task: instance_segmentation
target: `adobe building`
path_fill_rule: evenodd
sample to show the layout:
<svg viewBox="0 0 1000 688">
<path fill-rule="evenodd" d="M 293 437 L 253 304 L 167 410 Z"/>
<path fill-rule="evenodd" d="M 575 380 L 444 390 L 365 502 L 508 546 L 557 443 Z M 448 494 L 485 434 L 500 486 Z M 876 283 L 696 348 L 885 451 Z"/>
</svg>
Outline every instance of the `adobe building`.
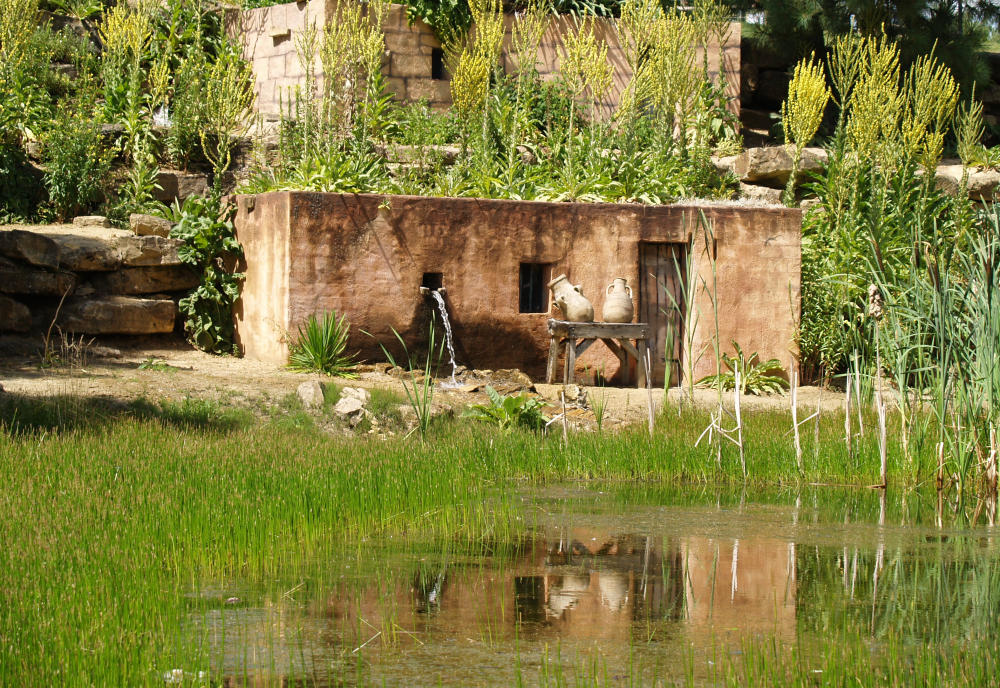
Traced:
<svg viewBox="0 0 1000 688">
<path fill-rule="evenodd" d="M 228 13 L 227 18 L 228 30 L 242 45 L 243 57 L 253 65 L 257 110 L 267 117 L 279 117 L 283 103 L 287 107 L 296 88 L 305 88 L 305 71 L 296 51 L 296 39 L 310 23 L 321 29 L 336 16 L 338 0 L 312 0 Z M 444 108 L 451 104 L 450 84 L 442 46 L 430 28 L 419 19 L 410 25 L 404 6 L 392 4 L 383 23 L 387 53 L 382 67 L 390 90 L 402 101 L 426 100 L 433 107 Z M 721 77 L 727 108 L 739 114 L 741 23 L 731 21 L 727 37 L 721 46 L 716 38 L 707 46 L 709 75 L 715 81 Z M 620 94 L 631 78 L 632 72 L 626 60 L 613 24 L 604 18 L 595 21 L 595 36 L 608 45 L 608 61 L 613 67 L 613 83 L 602 105 L 607 114 L 618 104 Z M 560 17 L 552 20 L 539 46 L 536 66 L 543 79 L 552 79 L 558 73 L 561 38 L 570 26 L 571 19 Z M 510 45 L 513 15 L 506 16 L 507 31 L 500 60 L 509 74 L 517 69 Z M 317 79 L 322 80 L 322 68 L 317 58 L 314 67 Z M 696 63 L 701 66 L 704 52 L 699 46 L 695 55 Z"/>
<path fill-rule="evenodd" d="M 549 343 L 547 319 L 555 317 L 547 282 L 563 273 L 591 300 L 600 321 L 606 287 L 618 276 L 632 285 L 637 322 L 649 322 L 655 384 L 662 384 L 667 361 L 676 385 L 693 357 L 695 379 L 715 372 L 716 314 L 720 347 L 727 352 L 734 340 L 747 352 L 788 363 L 795 352 L 795 337 L 800 305 L 800 210 L 724 203 L 697 203 L 662 206 L 545 202 L 298 192 L 274 192 L 237 198 L 236 231 L 245 252 L 246 277 L 236 315 L 238 342 L 248 357 L 280 364 L 287 363 L 290 339 L 308 316 L 334 310 L 351 321 L 350 350 L 371 361 L 384 360 L 380 342 L 401 356 L 394 329 L 413 351 L 425 348 L 435 304 L 420 288 L 442 288 L 453 328 L 458 364 L 481 369 L 519 368 L 538 380 L 544 375 Z M 620 370 L 619 360 L 598 343 L 576 361 L 577 372 L 613 379 Z M 684 299 L 684 286 L 695 290 L 692 300 Z"/>
</svg>

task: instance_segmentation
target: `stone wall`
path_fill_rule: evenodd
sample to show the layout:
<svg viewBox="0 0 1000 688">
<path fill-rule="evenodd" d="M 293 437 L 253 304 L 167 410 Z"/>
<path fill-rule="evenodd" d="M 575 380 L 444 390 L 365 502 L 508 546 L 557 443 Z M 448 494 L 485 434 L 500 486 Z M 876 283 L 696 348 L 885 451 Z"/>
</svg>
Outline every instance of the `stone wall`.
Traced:
<svg viewBox="0 0 1000 688">
<path fill-rule="evenodd" d="M 794 352 L 795 323 L 799 315 L 801 210 L 719 204 L 659 206 L 533 202 L 394 196 L 277 192 L 255 196 L 237 196 L 236 229 L 246 255 L 246 281 L 236 312 L 238 338 L 248 357 L 280 364 L 287 361 L 289 337 L 309 315 L 330 310 L 346 315 L 353 325 L 350 348 L 370 360 L 383 360 L 378 342 L 392 343 L 394 328 L 415 348 L 426 341 L 432 306 L 419 292 L 426 273 L 439 273 L 454 328 L 458 363 L 479 368 L 519 368 L 539 378 L 543 372 L 548 349 L 547 312 L 519 313 L 519 271 L 522 263 L 545 264 L 552 276 L 564 273 L 592 300 L 599 318 L 606 285 L 619 276 L 637 285 L 641 242 L 693 242 L 699 285 L 693 352 L 706 351 L 715 334 L 711 298 L 704 286 L 714 283 L 707 250 L 716 254 L 720 336 L 724 351 L 734 339 L 747 351 L 786 362 Z M 578 361 L 578 370 L 603 368 L 608 378 L 618 372 L 618 361 L 601 346 L 593 346 Z M 715 371 L 715 361 L 709 352 L 696 362 L 696 378 Z M 702 214 L 714 228 L 714 240 L 705 241 L 699 219 Z"/>
<path fill-rule="evenodd" d="M 297 87 L 305 86 L 304 70 L 296 53 L 296 40 L 309 21 L 320 28 L 336 14 L 336 0 L 311 0 L 231 13 L 228 17 L 229 31 L 242 42 L 244 57 L 252 63 L 255 74 L 258 112 L 270 117 L 277 117 Z M 443 108 L 452 102 L 447 78 L 434 78 L 434 64 L 441 59 L 441 45 L 429 27 L 419 20 L 410 25 L 403 5 L 390 5 L 384 25 L 387 53 L 383 68 L 390 88 L 402 101 L 425 100 L 434 107 Z M 712 46 L 709 51 L 709 69 L 714 77 L 721 70 L 725 77 L 728 105 L 734 112 L 739 113 L 740 69 L 740 23 L 730 24 L 730 34 L 723 46 Z M 606 99 L 605 108 L 612 109 L 631 74 L 612 25 L 605 20 L 598 20 L 597 35 L 608 42 L 608 59 L 614 67 L 614 84 Z M 537 66 L 543 78 L 553 78 L 558 70 L 558 46 L 569 19 L 553 20 L 539 47 Z M 510 54 L 512 17 L 508 16 L 505 43 L 502 60 L 508 72 L 516 67 L 516 61 Z M 321 79 L 321 70 L 317 59 L 316 74 Z M 696 57 L 700 64 L 702 57 L 700 49 Z"/>
<path fill-rule="evenodd" d="M 179 241 L 166 236 L 170 224 L 159 218 L 137 216 L 135 226 L 139 233 L 109 228 L 104 218 L 78 218 L 76 225 L 54 225 L 25 228 L 0 227 L 0 333 L 36 334 L 46 332 L 53 321 L 65 333 L 97 335 L 114 334 L 153 334 L 174 332 L 177 322 L 177 299 L 199 283 L 198 276 L 178 259 Z"/>
</svg>

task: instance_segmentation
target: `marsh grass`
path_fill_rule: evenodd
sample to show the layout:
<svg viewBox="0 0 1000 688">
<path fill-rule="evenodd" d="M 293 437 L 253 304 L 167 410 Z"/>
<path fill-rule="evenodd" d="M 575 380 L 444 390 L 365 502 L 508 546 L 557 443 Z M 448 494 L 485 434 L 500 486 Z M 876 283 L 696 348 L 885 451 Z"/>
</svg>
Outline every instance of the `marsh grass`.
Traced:
<svg viewBox="0 0 1000 688">
<path fill-rule="evenodd" d="M 746 416 L 747 485 L 735 452 L 723 450 L 722 460 L 691 445 L 708 417 L 706 412 L 669 410 L 651 439 L 642 427 L 608 435 L 574 433 L 567 444 L 516 428 L 504 432 L 480 425 L 446 421 L 429 426 L 427 440 L 329 437 L 315 426 L 276 419 L 263 421 L 253 413 L 202 400 L 117 404 L 70 396 L 38 400 L 4 394 L 0 399 L 0 480 L 11 488 L 0 499 L 0 647 L 0 685 L 162 685 L 164 672 L 213 666 L 207 635 L 178 635 L 193 616 L 211 618 L 228 597 L 280 581 L 327 580 L 322 567 L 353 552 L 361 560 L 366 540 L 447 543 L 456 552 L 478 553 L 507 549 L 530 527 L 513 492 L 558 482 L 598 479 L 617 483 L 613 499 L 660 498 L 648 489 L 654 481 L 679 498 L 720 483 L 738 487 L 788 484 L 797 471 L 785 412 L 754 413 Z M 819 458 L 804 465 L 805 481 L 867 485 L 878 479 L 877 442 L 870 432 L 850 457 L 843 444 L 841 419 L 828 413 L 821 421 Z M 912 447 L 919 475 L 931 476 L 933 461 L 927 448 Z M 889 454 L 890 468 L 901 470 L 903 455 L 894 447 Z M 393 406 L 401 399 L 379 393 L 375 406 Z M 286 602 L 293 583 L 265 598 Z M 348 678 L 356 667 L 353 656 L 337 670 Z M 872 513 L 877 513 L 875 492 L 862 491 Z M 382 633 L 405 635 L 389 623 Z"/>
</svg>

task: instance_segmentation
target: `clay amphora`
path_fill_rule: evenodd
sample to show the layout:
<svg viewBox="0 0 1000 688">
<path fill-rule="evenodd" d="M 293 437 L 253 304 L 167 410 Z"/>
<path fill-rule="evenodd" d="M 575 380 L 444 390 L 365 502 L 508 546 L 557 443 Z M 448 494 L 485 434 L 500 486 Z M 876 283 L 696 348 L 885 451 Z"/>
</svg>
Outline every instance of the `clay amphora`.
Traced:
<svg viewBox="0 0 1000 688">
<path fill-rule="evenodd" d="M 612 284 L 608 284 L 603 311 L 604 322 L 613 323 L 630 323 L 634 315 L 634 308 L 632 300 L 632 291 L 625 278 L 615 278 Z"/>
<path fill-rule="evenodd" d="M 553 301 L 563 313 L 565 320 L 573 322 L 592 322 L 594 318 L 594 308 L 587 298 L 583 296 L 580 285 L 571 285 L 565 275 L 560 275 L 548 283 L 553 296 Z"/>
</svg>

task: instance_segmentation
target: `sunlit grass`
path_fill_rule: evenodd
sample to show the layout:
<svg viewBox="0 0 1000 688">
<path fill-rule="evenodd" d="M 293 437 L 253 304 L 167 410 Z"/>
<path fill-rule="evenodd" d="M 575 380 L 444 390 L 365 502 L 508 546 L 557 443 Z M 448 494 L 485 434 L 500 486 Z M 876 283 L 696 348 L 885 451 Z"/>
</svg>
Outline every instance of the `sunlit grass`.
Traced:
<svg viewBox="0 0 1000 688">
<path fill-rule="evenodd" d="M 555 482 L 601 480 L 619 483 L 622 503 L 654 484 L 677 486 L 675 497 L 700 484 L 743 485 L 738 457 L 728 449 L 717 466 L 714 451 L 693 444 L 707 423 L 706 414 L 668 409 L 651 440 L 642 428 L 613 434 L 577 433 L 565 447 L 559 438 L 517 431 L 506 433 L 458 420 L 433 424 L 425 442 L 415 436 L 386 439 L 331 437 L 312 423 L 289 422 L 288 418 L 312 418 L 293 404 L 266 422 L 252 413 L 206 401 L 111 403 L 69 396 L 35 401 L 6 394 L 0 404 L 0 479 L 6 487 L 0 499 L 0 685 L 163 685 L 163 673 L 177 666 L 207 666 L 208 646 L 177 637 L 192 615 L 223 605 L 218 596 L 198 594 L 214 581 L 255 586 L 315 572 L 364 540 L 404 536 L 407 542 L 447 543 L 463 551 L 496 551 L 516 542 L 526 531 L 513 493 Z M 767 412 L 745 417 L 750 484 L 778 486 L 795 483 L 796 469 L 786 414 Z M 806 480 L 863 485 L 874 481 L 878 470 L 874 438 L 864 441 L 854 458 L 848 458 L 842 438 L 842 420 L 831 415 L 822 421 L 817 459 L 806 435 Z M 399 397 L 378 393 L 376 407 L 390 409 Z M 904 471 L 902 457 L 891 454 L 896 471 Z M 927 456 L 919 466 L 927 476 Z"/>
</svg>

